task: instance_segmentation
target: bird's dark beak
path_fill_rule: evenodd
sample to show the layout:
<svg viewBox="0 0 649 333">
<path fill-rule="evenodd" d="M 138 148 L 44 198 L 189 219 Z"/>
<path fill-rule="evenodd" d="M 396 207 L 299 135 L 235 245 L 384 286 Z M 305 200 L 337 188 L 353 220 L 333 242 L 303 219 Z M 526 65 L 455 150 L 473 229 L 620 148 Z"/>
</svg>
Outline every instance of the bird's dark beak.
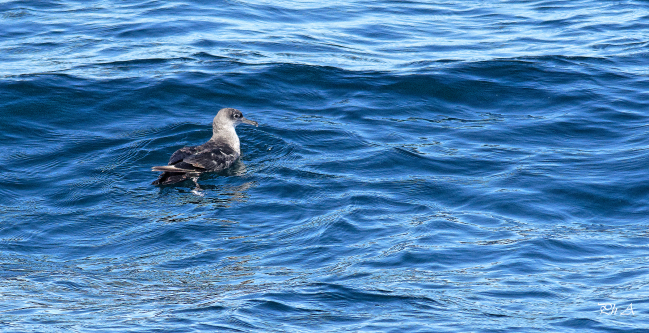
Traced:
<svg viewBox="0 0 649 333">
<path fill-rule="evenodd" d="M 241 120 L 241 122 L 251 125 L 255 125 L 253 126 L 258 127 L 258 123 L 255 121 L 250 120 L 246 118 L 243 117 L 239 120 Z"/>
</svg>

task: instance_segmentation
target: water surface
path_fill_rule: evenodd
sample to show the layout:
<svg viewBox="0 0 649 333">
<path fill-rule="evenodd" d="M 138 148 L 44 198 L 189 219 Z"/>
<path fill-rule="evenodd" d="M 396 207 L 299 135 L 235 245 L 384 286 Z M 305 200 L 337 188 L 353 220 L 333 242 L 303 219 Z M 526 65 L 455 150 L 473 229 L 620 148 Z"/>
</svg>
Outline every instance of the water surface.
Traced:
<svg viewBox="0 0 649 333">
<path fill-rule="evenodd" d="M 0 4 L 0 228 L 0 325 L 5 332 L 47 331 L 166 332 L 260 331 L 528 332 L 639 331 L 647 328 L 649 269 L 648 225 L 649 189 L 649 92 L 649 11 L 643 1 L 348 1 L 344 2 L 156 1 L 59 1 L 10 1 Z M 244 156 L 230 171 L 202 176 L 198 194 L 191 182 L 163 188 L 149 185 L 158 176 L 149 168 L 165 163 L 176 148 L 204 143 L 211 135 L 211 120 L 221 107 L 236 107 L 261 126 L 238 126 Z M 615 310 L 602 313 L 602 304 L 616 304 Z"/>
</svg>

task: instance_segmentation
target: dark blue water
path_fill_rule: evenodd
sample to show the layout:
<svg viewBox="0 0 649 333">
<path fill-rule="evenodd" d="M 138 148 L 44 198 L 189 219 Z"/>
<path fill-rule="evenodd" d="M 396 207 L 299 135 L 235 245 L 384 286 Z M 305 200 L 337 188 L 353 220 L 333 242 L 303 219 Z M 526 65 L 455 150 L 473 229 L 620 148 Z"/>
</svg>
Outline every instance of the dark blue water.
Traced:
<svg viewBox="0 0 649 333">
<path fill-rule="evenodd" d="M 643 331 L 649 327 L 649 12 L 647 1 L 311 1 L 31 1 L 4 1 L 0 3 L 0 328 L 4 332 L 216 332 L 388 331 L 393 332 L 523 332 Z M 166 163 L 176 148 L 204 143 L 211 135 L 211 119 L 221 107 L 236 107 L 261 126 L 239 126 L 243 157 L 230 171 L 201 176 L 199 192 L 191 182 L 161 188 L 149 185 L 158 175 L 149 168 Z"/>
</svg>

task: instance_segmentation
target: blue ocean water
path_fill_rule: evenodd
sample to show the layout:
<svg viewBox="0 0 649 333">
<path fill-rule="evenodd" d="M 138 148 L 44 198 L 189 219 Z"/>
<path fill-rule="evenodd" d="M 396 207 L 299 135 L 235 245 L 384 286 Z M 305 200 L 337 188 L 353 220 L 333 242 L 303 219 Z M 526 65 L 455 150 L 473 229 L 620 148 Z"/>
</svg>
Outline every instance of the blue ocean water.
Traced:
<svg viewBox="0 0 649 333">
<path fill-rule="evenodd" d="M 649 9 L 646 1 L 479 1 L 154 1 L 115 1 L 28 0 L 0 2 L 0 331 L 5 332 L 248 332 L 363 331 L 400 332 L 519 332 L 648 331 L 649 306 Z M 155 188 L 152 166 L 164 164 L 177 148 L 204 143 L 211 135 L 211 119 L 221 107 L 236 107 L 260 127 L 238 126 L 243 158 L 230 171 L 201 176 L 199 193 L 192 182 Z"/>
</svg>

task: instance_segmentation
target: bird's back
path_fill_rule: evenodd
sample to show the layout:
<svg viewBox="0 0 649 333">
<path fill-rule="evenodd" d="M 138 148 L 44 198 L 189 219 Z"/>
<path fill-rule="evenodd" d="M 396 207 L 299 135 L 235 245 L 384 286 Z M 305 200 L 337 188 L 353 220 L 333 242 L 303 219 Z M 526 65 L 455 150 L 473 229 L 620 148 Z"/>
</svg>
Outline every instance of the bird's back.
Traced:
<svg viewBox="0 0 649 333">
<path fill-rule="evenodd" d="M 228 168 L 239 158 L 240 154 L 232 147 L 228 143 L 221 140 L 210 140 L 203 145 L 186 147 L 177 150 L 171 157 L 167 166 L 154 167 L 153 170 L 163 172 L 156 181 L 151 184 L 158 185 L 170 184 L 180 182 L 190 178 L 190 176 L 196 176 L 204 172 L 217 172 Z"/>
<path fill-rule="evenodd" d="M 200 169 L 204 172 L 216 172 L 227 168 L 235 161 L 239 158 L 239 153 L 234 150 L 229 144 L 218 140 L 211 140 L 204 144 L 191 148 L 192 153 L 186 156 L 182 156 L 184 152 L 180 152 L 179 156 L 183 158 L 175 163 Z"/>
</svg>

